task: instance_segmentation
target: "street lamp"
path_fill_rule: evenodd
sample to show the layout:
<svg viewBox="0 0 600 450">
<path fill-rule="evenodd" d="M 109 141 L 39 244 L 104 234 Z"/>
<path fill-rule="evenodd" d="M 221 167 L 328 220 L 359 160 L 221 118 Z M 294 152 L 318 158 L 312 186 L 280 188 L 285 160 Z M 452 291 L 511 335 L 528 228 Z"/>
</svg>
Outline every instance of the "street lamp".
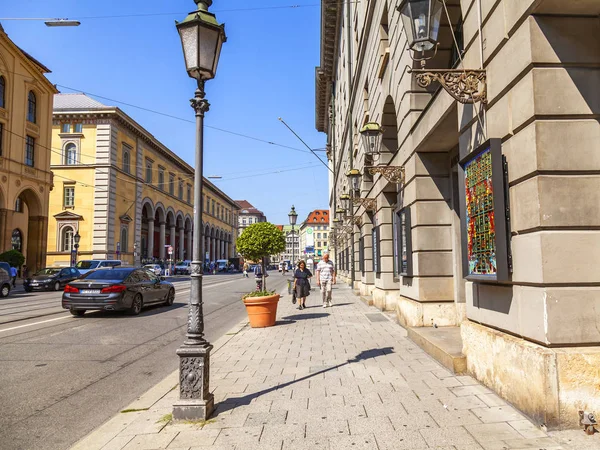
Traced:
<svg viewBox="0 0 600 450">
<path fill-rule="evenodd" d="M 204 324 L 202 294 L 202 265 L 201 244 L 203 237 L 202 214 L 203 162 L 203 119 L 210 106 L 205 97 L 204 87 L 205 81 L 214 78 L 216 71 L 222 45 L 226 40 L 224 26 L 218 23 L 214 14 L 208 12 L 208 7 L 212 4 L 212 0 L 194 0 L 198 10 L 189 14 L 184 21 L 176 24 L 181 39 L 187 72 L 189 76 L 197 81 L 197 89 L 191 102 L 196 118 L 196 138 L 195 161 L 193 250 L 191 266 L 191 286 L 186 339 L 177 351 L 180 361 L 180 397 L 173 407 L 173 418 L 179 420 L 207 420 L 214 408 L 214 397 L 209 388 L 209 372 L 210 352 L 213 347 L 204 337 Z"/>
<path fill-rule="evenodd" d="M 350 206 L 350 202 L 351 198 L 349 194 L 343 194 L 341 195 L 340 196 L 340 202 L 342 203 L 343 207 L 346 211 L 348 211 Z"/>
<path fill-rule="evenodd" d="M 352 169 L 348 171 L 346 175 L 349 179 L 351 183 L 351 187 L 354 192 L 356 192 L 360 190 L 360 180 L 362 175 L 358 169 Z"/>
<path fill-rule="evenodd" d="M 381 146 L 382 142 L 383 130 L 379 124 L 375 122 L 369 122 L 361 128 L 360 132 L 363 142 L 365 150 L 365 155 L 375 158 L 375 156 L 379 156 L 381 152 Z"/>
<path fill-rule="evenodd" d="M 81 237 L 78 231 L 77 231 L 73 238 L 74 242 L 74 249 L 72 259 L 72 266 L 75 266 L 77 262 L 77 257 L 80 239 Z"/>
<path fill-rule="evenodd" d="M 431 50 L 437 47 L 437 41 L 443 4 L 438 0 L 406 0 L 397 8 L 401 12 L 403 25 L 406 32 L 409 48 L 414 51 L 423 53 Z"/>
<path fill-rule="evenodd" d="M 291 224 L 292 228 L 292 263 L 294 266 L 295 262 L 295 248 L 294 229 L 297 219 L 298 214 L 296 213 L 295 208 L 292 204 L 291 210 L 288 215 L 290 224 Z"/>
</svg>

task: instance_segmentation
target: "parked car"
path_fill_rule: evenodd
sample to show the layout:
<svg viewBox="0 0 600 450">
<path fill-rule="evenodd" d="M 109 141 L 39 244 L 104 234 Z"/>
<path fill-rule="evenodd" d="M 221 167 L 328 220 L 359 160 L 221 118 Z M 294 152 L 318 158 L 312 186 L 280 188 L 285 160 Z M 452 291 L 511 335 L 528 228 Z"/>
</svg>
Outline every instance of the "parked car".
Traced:
<svg viewBox="0 0 600 450">
<path fill-rule="evenodd" d="M 216 266 L 216 270 L 219 272 L 227 271 L 229 266 L 229 261 L 227 260 L 217 260 L 215 264 Z"/>
<path fill-rule="evenodd" d="M 160 265 L 158 264 L 146 264 L 143 268 L 150 271 L 156 275 L 157 276 L 161 276 L 162 273 L 162 269 Z"/>
<path fill-rule="evenodd" d="M 191 261 L 187 260 L 180 262 L 174 266 L 174 275 L 190 275 L 191 273 Z"/>
<path fill-rule="evenodd" d="M 70 310 L 72 315 L 82 317 L 87 310 L 117 311 L 127 310 L 134 315 L 139 314 L 144 306 L 161 303 L 169 306 L 173 304 L 175 293 L 174 286 L 145 269 L 128 267 L 118 267 L 93 270 L 79 279 L 66 285 L 62 298 L 62 308 Z"/>
<path fill-rule="evenodd" d="M 30 277 L 24 280 L 24 288 L 26 292 L 31 292 L 34 290 L 51 290 L 58 291 L 64 288 L 66 284 L 80 277 L 80 272 L 74 267 L 51 267 L 47 268 L 44 268 L 34 274 Z"/>
<path fill-rule="evenodd" d="M 5 262 L 0 262 L 0 297 L 6 297 L 10 294 L 12 277 L 10 275 L 10 265 Z"/>
<path fill-rule="evenodd" d="M 119 260 L 82 260 L 77 263 L 75 267 L 80 273 L 82 275 L 86 274 L 88 271 L 93 270 L 100 268 L 113 267 L 117 267 L 122 265 L 122 262 Z"/>
</svg>

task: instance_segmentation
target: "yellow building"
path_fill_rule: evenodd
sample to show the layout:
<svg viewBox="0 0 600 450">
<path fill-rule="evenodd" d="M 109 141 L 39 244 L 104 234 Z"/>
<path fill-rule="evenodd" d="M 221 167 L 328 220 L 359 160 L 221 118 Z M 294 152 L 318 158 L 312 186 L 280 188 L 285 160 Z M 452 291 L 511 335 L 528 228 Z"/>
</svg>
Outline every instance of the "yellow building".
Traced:
<svg viewBox="0 0 600 450">
<path fill-rule="evenodd" d="M 32 270 L 36 270 L 45 264 L 48 215 L 48 197 L 53 185 L 50 167 L 50 154 L 52 107 L 52 97 L 56 90 L 43 74 L 51 71 L 11 41 L 0 25 L 0 253 L 14 248 L 23 253 L 26 259 L 25 263 Z"/>
<path fill-rule="evenodd" d="M 54 97 L 51 164 L 56 188 L 50 195 L 50 214 L 48 248 L 48 265 L 69 265 L 74 244 L 74 235 L 80 234 L 78 259 L 120 259 L 125 262 L 135 264 L 152 260 L 170 260 L 168 248 L 172 247 L 173 253 L 171 257 L 174 261 L 192 259 L 192 232 L 194 169 L 157 140 L 145 129 L 117 107 L 107 106 L 83 94 L 59 94 Z M 203 198 L 204 215 L 205 251 L 215 258 L 234 256 L 237 208 L 236 203 L 206 179 Z"/>
</svg>

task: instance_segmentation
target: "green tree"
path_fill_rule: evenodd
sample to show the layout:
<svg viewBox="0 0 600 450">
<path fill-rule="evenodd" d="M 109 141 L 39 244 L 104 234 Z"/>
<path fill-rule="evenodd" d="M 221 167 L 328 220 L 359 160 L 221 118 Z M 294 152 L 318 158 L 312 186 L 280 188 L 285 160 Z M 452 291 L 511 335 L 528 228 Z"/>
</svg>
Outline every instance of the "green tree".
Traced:
<svg viewBox="0 0 600 450">
<path fill-rule="evenodd" d="M 24 256 L 19 251 L 15 250 L 10 250 L 0 254 L 0 261 L 4 262 L 8 262 L 10 266 L 18 268 L 22 266 L 25 260 Z"/>
<path fill-rule="evenodd" d="M 263 290 L 266 291 L 265 266 L 265 258 L 271 255 L 280 253 L 284 251 L 286 246 L 286 242 L 283 232 L 276 226 L 268 222 L 261 222 L 250 225 L 246 228 L 236 242 L 237 251 L 245 258 L 251 260 L 261 263 L 263 276 Z"/>
</svg>

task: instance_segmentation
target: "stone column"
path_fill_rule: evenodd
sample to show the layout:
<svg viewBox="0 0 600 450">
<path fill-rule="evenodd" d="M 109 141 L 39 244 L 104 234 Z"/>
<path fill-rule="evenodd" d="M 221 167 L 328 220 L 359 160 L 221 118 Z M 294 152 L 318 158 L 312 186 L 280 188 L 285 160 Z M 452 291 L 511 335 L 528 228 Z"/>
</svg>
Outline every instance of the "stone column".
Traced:
<svg viewBox="0 0 600 450">
<path fill-rule="evenodd" d="M 185 239 L 185 229 L 180 227 L 179 232 L 179 259 L 182 260 L 184 259 Z"/>
<path fill-rule="evenodd" d="M 211 240 L 211 250 L 210 257 L 211 261 L 217 260 L 216 259 L 215 257 L 216 253 L 216 238 L 213 237 Z"/>
<path fill-rule="evenodd" d="M 8 242 L 10 235 L 7 231 L 7 217 L 8 209 L 0 209 L 0 236 L 2 236 L 0 243 L 0 252 L 3 252 L 9 249 Z"/>
<path fill-rule="evenodd" d="M 187 248 L 187 259 L 191 260 L 192 252 L 192 244 L 193 246 L 192 239 L 192 230 L 188 230 L 187 233 L 186 250 Z M 202 257 L 202 262 L 204 259 L 204 248 L 201 249 Z"/>
<path fill-rule="evenodd" d="M 218 259 L 223 259 L 225 256 L 225 244 L 224 240 L 221 240 L 220 243 L 220 258 Z"/>
<path fill-rule="evenodd" d="M 165 226 L 165 222 L 159 222 L 159 259 L 164 260 L 165 258 L 165 234 L 166 230 Z"/>
<path fill-rule="evenodd" d="M 148 228 L 147 249 L 147 258 L 153 258 L 154 254 L 154 220 L 150 220 L 149 222 L 148 220 Z"/>
</svg>

